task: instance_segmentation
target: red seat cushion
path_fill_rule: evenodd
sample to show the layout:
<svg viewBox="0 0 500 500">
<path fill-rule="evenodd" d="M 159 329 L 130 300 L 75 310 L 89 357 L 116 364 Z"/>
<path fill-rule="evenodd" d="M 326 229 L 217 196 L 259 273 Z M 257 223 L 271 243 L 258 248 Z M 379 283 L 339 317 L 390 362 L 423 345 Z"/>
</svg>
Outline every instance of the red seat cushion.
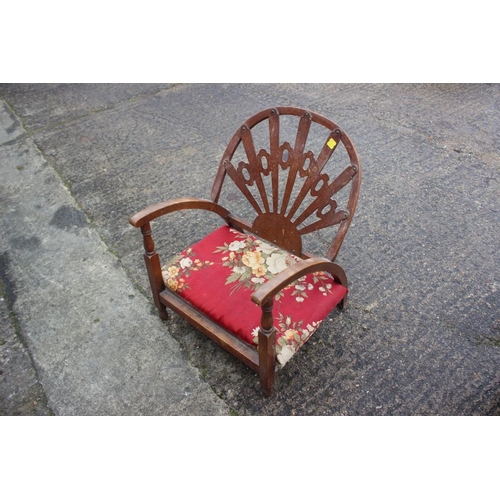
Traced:
<svg viewBox="0 0 500 500">
<path fill-rule="evenodd" d="M 251 301 L 251 296 L 258 287 L 287 267 L 301 259 L 254 237 L 224 225 L 187 249 L 163 266 L 162 271 L 165 285 L 226 330 L 251 345 L 257 346 L 261 312 L 261 308 Z M 283 366 L 308 339 L 330 312 L 346 295 L 347 289 L 333 280 L 329 274 L 318 272 L 301 278 L 287 287 L 275 297 L 273 314 L 277 331 L 276 341 L 277 361 Z"/>
</svg>

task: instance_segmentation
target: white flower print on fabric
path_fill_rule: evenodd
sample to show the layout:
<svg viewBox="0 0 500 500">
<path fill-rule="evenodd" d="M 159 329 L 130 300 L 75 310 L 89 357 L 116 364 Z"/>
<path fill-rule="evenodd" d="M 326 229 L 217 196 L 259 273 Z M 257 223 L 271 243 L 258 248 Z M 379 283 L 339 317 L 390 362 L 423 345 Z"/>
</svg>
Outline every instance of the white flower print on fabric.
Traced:
<svg viewBox="0 0 500 500">
<path fill-rule="evenodd" d="M 266 263 L 270 272 L 273 274 L 278 274 L 294 263 L 290 255 L 284 252 L 274 252 L 266 259 Z"/>
<path fill-rule="evenodd" d="M 216 248 L 214 253 L 222 253 L 222 265 L 231 269 L 231 273 L 226 280 L 226 285 L 232 284 L 232 293 L 243 287 L 253 292 L 257 289 L 264 283 L 287 267 L 300 260 L 287 252 L 279 249 L 267 243 L 233 230 L 231 231 L 235 236 L 234 240 Z M 275 299 L 279 299 L 283 294 L 281 291 Z"/>
<path fill-rule="evenodd" d="M 228 246 L 229 250 L 233 251 L 237 251 L 245 247 L 245 242 L 241 241 L 234 241 Z"/>
<path fill-rule="evenodd" d="M 282 347 L 280 351 L 277 355 L 277 359 L 279 364 L 283 366 L 290 360 L 295 353 L 294 347 L 287 345 L 283 347 Z"/>
<path fill-rule="evenodd" d="M 180 265 L 182 269 L 184 269 L 192 266 L 193 262 L 190 258 L 185 258 L 181 260 L 180 261 Z"/>
<path fill-rule="evenodd" d="M 316 330 L 320 326 L 321 321 L 317 322 L 313 321 L 309 324 L 303 326 L 303 321 L 295 321 L 289 316 L 284 316 L 280 313 L 278 320 L 275 325 L 276 329 L 276 350 L 277 360 L 280 366 L 284 366 L 291 358 L 304 344 Z M 258 345 L 258 335 L 259 327 L 252 329 L 253 342 Z"/>
<path fill-rule="evenodd" d="M 213 262 L 207 261 L 202 262 L 201 260 L 196 258 L 196 255 L 192 248 L 188 248 L 183 254 L 178 255 L 162 267 L 162 274 L 165 285 L 167 287 L 173 291 L 179 292 L 190 287 L 186 280 L 191 274 L 214 264 Z"/>
</svg>

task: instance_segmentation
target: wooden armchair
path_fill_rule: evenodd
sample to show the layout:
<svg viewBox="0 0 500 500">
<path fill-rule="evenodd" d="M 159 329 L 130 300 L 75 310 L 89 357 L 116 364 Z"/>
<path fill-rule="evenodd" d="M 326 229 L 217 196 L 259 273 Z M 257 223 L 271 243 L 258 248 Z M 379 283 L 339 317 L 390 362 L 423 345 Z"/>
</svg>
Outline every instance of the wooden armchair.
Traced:
<svg viewBox="0 0 500 500">
<path fill-rule="evenodd" d="M 246 121 L 232 137 L 220 163 L 209 199 L 181 198 L 153 205 L 132 216 L 129 223 L 142 231 L 145 252 L 144 257 L 155 304 L 162 319 L 167 320 L 167 307 L 173 310 L 218 344 L 259 373 L 262 389 L 266 396 L 271 395 L 276 369 L 284 365 L 311 336 L 321 323 L 335 307 L 344 308 L 347 298 L 347 281 L 345 271 L 334 262 L 353 217 L 359 194 L 361 175 L 360 163 L 354 146 L 345 132 L 329 119 L 309 111 L 293 107 L 277 107 L 259 112 Z M 217 214 L 225 221 L 221 226 L 162 266 L 151 233 L 150 221 L 173 212 L 188 209 L 206 210 Z M 244 220 L 219 204 L 222 188 L 228 176 L 255 212 L 252 221 Z M 302 248 L 303 236 L 334 225 L 338 226 L 325 258 L 311 255 Z M 344 162 L 332 181 L 324 168 L 337 150 L 343 149 Z M 282 141 L 283 121 L 294 127 L 295 142 Z M 313 130 L 319 134 L 317 156 L 308 148 L 315 143 L 310 134 Z M 346 199 L 340 209 L 333 197 L 338 198 L 342 189 Z M 257 149 L 257 136 L 264 146 Z"/>
</svg>

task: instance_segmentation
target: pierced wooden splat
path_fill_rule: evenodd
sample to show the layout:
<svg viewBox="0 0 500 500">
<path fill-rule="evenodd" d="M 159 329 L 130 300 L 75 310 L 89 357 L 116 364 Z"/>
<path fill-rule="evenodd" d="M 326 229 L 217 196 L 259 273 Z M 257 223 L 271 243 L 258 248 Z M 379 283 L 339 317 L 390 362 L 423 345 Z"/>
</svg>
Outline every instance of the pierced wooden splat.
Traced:
<svg viewBox="0 0 500 500">
<path fill-rule="evenodd" d="M 217 203 L 225 176 L 229 176 L 248 201 L 256 214 L 255 220 L 246 226 L 254 233 L 294 253 L 302 254 L 302 235 L 334 225 L 339 225 L 339 229 L 327 256 L 334 261 L 353 215 L 359 191 L 360 171 L 358 156 L 348 136 L 333 122 L 317 114 L 297 108 L 279 107 L 263 111 L 248 120 L 234 135 L 222 159 L 212 193 L 212 199 Z M 340 145 L 345 148 L 350 162 L 338 176 L 332 179 L 322 170 Z M 280 118 L 287 115 L 299 117 L 294 144 L 280 140 Z M 305 148 L 314 122 L 327 129 L 327 137 L 317 153 Z M 269 146 L 257 151 L 251 129 L 267 119 L 269 132 Z M 339 207 L 334 196 L 351 183 L 347 206 Z M 245 158 L 235 166 L 232 161 L 233 155 L 241 144 Z M 269 193 L 266 184 L 270 186 Z"/>
</svg>

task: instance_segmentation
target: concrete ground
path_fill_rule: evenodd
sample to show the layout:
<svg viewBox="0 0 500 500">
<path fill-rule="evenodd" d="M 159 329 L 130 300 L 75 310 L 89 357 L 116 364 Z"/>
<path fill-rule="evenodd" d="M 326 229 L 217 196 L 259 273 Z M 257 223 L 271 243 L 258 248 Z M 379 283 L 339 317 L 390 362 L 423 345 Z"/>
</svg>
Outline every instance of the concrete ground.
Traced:
<svg viewBox="0 0 500 500">
<path fill-rule="evenodd" d="M 0 312 L 0 415 L 500 415 L 500 98 L 500 85 L 376 84 L 152 84 L 110 85 L 0 84 L 0 277 L 1 283 Z M 347 310 L 333 313 L 308 343 L 277 376 L 273 397 L 262 398 L 257 375 L 174 315 L 162 323 L 153 310 L 142 258 L 141 234 L 127 223 L 129 216 L 149 204 L 180 196 L 208 197 L 220 156 L 233 132 L 247 118 L 263 108 L 293 104 L 327 116 L 344 128 L 355 143 L 364 169 L 361 194 L 355 218 L 338 258 L 350 281 L 350 300 Z M 167 257 L 200 237 L 220 221 L 210 214 L 178 214 L 154 226 L 159 250 Z M 313 250 L 322 251 L 331 233 L 327 232 L 307 242 Z"/>
</svg>

